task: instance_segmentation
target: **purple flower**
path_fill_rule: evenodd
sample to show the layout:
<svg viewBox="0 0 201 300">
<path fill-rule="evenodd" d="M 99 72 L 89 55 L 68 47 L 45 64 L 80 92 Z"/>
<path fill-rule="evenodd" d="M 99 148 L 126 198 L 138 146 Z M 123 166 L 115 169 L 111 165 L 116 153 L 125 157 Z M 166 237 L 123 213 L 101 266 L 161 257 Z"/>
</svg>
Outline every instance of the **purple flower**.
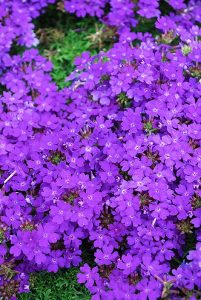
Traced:
<svg viewBox="0 0 201 300">
<path fill-rule="evenodd" d="M 187 218 L 192 209 L 191 204 L 190 206 L 189 200 L 182 197 L 175 197 L 172 201 L 172 202 L 175 206 L 175 208 L 173 212 L 173 216 L 175 214 L 177 214 L 177 218 L 180 220 L 185 219 Z M 176 208 L 176 213 L 175 211 Z"/>
<path fill-rule="evenodd" d="M 201 225 L 201 208 L 197 209 L 194 213 L 195 218 L 193 218 L 191 222 L 195 227 L 195 228 L 199 228 Z"/>
<path fill-rule="evenodd" d="M 113 164 L 106 161 L 104 162 L 102 162 L 101 165 L 102 171 L 100 173 L 101 180 L 104 182 L 106 182 L 110 183 L 110 184 L 115 182 L 115 175 L 119 174 L 118 173 L 118 168 Z"/>
<path fill-rule="evenodd" d="M 135 113 L 132 109 L 129 109 L 124 112 L 124 117 L 122 119 L 122 129 L 126 131 L 129 131 L 130 134 L 135 133 L 142 129 L 140 113 L 137 109 Z"/>
<path fill-rule="evenodd" d="M 185 7 L 184 1 L 183 0 L 179 0 L 173 1 L 175 0 L 169 0 L 169 2 L 168 2 L 174 9 L 179 10 L 186 8 Z"/>
<path fill-rule="evenodd" d="M 168 17 L 164 16 L 163 15 L 160 19 L 159 17 L 156 23 L 156 27 L 159 29 L 164 30 L 162 31 L 167 32 L 173 29 L 176 29 L 176 25 L 174 21 Z"/>
<path fill-rule="evenodd" d="M 200 178 L 201 174 L 200 168 L 196 167 L 191 167 L 193 166 L 188 165 L 184 170 L 186 181 L 192 183 L 193 181 L 197 181 Z"/>
<path fill-rule="evenodd" d="M 136 267 L 139 265 L 140 261 L 138 257 L 137 256 L 133 256 L 129 254 L 125 255 L 123 255 L 121 260 L 117 262 L 119 263 L 117 265 L 118 268 L 123 270 L 123 274 L 128 275 L 135 271 Z"/>
<path fill-rule="evenodd" d="M 138 299 L 141 300 L 150 299 L 148 300 L 155 299 L 159 299 L 159 298 L 161 294 L 161 284 L 154 279 L 152 277 L 150 280 L 146 278 L 145 278 L 136 285 L 138 286 L 136 286 L 139 291 Z"/>
<path fill-rule="evenodd" d="M 74 209 L 72 210 L 70 219 L 71 219 L 72 222 L 74 222 L 76 221 L 80 227 L 85 227 L 89 226 L 89 224 L 93 215 L 93 213 L 92 209 L 88 207 L 87 209 L 81 209 L 77 208 L 76 210 Z"/>
<path fill-rule="evenodd" d="M 51 209 L 50 214 L 52 217 L 53 222 L 57 224 L 61 224 L 66 220 L 70 219 L 71 214 L 71 210 L 70 205 L 62 201 L 60 201 L 56 204 L 58 205 L 51 206 Z"/>
<path fill-rule="evenodd" d="M 47 269 L 49 272 L 53 272 L 56 273 L 59 269 L 60 268 L 64 267 L 65 263 L 65 258 L 64 260 L 62 251 L 58 250 L 54 251 L 53 252 L 52 250 L 51 255 L 48 259 Z"/>
<path fill-rule="evenodd" d="M 15 257 L 19 257 L 22 252 L 24 247 L 23 240 L 23 233 L 19 231 L 17 236 L 13 236 L 11 237 L 11 241 L 12 245 L 10 249 L 10 253 L 14 255 Z"/>
<path fill-rule="evenodd" d="M 163 273 L 168 271 L 168 267 L 164 264 L 165 265 L 159 264 L 160 263 L 156 260 L 153 260 L 152 256 L 148 253 L 143 255 L 142 260 L 143 263 L 142 268 L 144 270 L 145 274 L 150 275 L 150 274 L 154 276 L 155 275 L 159 275 Z"/>
<path fill-rule="evenodd" d="M 54 224 L 49 223 L 45 223 L 45 224 L 42 225 L 42 224 L 37 227 L 38 238 L 38 242 L 41 247 L 45 247 L 49 246 L 50 243 L 56 243 L 59 239 L 60 235 L 55 231 L 57 231 Z"/>
<path fill-rule="evenodd" d="M 115 250 L 113 253 L 113 249 L 114 250 L 112 246 L 103 246 L 105 247 L 101 250 L 98 249 L 95 254 L 96 259 L 94 260 L 100 265 L 109 265 L 117 258 L 118 254 Z"/>
<path fill-rule="evenodd" d="M 90 188 L 87 188 L 86 192 L 82 192 L 81 191 L 80 196 L 83 200 L 88 206 L 93 208 L 94 207 L 98 205 L 101 201 L 102 200 L 102 196 L 100 192 L 96 191 L 97 190 L 93 187 L 88 187 Z"/>
<path fill-rule="evenodd" d="M 81 283 L 85 283 L 86 287 L 92 287 L 97 280 L 98 282 L 99 277 L 98 273 L 98 269 L 99 268 L 95 267 L 91 269 L 88 265 L 89 264 L 84 264 L 80 269 L 80 273 L 78 275 L 78 282 Z"/>
</svg>

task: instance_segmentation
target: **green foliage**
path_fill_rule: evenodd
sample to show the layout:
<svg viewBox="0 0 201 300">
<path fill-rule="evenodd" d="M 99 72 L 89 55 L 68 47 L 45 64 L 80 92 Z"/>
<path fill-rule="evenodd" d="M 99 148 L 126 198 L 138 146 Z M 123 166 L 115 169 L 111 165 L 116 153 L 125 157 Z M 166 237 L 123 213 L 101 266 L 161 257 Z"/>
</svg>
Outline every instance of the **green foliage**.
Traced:
<svg viewBox="0 0 201 300">
<path fill-rule="evenodd" d="M 155 27 L 156 18 L 147 19 L 143 17 L 139 16 L 138 17 L 138 22 L 137 26 L 132 30 L 135 32 L 140 32 L 144 33 L 148 32 L 152 34 L 154 36 L 156 36 L 158 33 L 159 32 Z"/>
<path fill-rule="evenodd" d="M 67 32 L 58 30 L 56 33 L 54 28 L 49 28 L 49 32 L 52 37 L 55 32 L 55 40 L 47 41 L 46 43 L 42 43 L 40 49 L 42 54 L 47 57 L 51 60 L 54 66 L 53 73 L 52 71 L 52 76 L 54 80 L 61 89 L 68 84 L 65 83 L 65 78 L 71 73 L 74 68 L 74 61 L 75 57 L 79 56 L 83 51 L 89 51 L 93 54 L 97 53 L 92 47 L 92 43 L 86 38 L 91 32 L 92 30 L 96 31 L 93 25 L 87 29 L 85 28 L 86 24 L 83 20 L 84 25 L 80 23 L 76 25 L 78 25 L 78 29 L 74 28 L 74 29 L 70 28 Z"/>
<path fill-rule="evenodd" d="M 144 129 L 147 134 L 148 135 L 152 135 L 150 134 L 155 133 L 159 130 L 158 129 L 153 127 L 153 125 L 151 121 L 147 121 L 149 122 L 145 122 L 144 125 Z"/>
<path fill-rule="evenodd" d="M 62 88 L 66 85 L 65 82 L 65 78 L 70 74 L 74 67 L 73 63 L 76 56 L 79 56 L 82 52 L 91 50 L 92 54 L 95 54 L 95 51 L 91 49 L 92 45 L 90 41 L 86 39 L 88 34 L 89 34 L 89 30 L 83 30 L 77 31 L 74 29 L 69 29 L 67 33 L 64 33 L 64 35 L 61 39 L 55 40 L 50 44 L 45 46 L 42 50 L 44 55 L 48 57 L 54 64 L 54 68 L 52 74 L 53 79 L 57 83 L 60 88 Z"/>
<path fill-rule="evenodd" d="M 84 286 L 77 283 L 77 278 L 78 268 L 72 268 L 68 270 L 62 270 L 55 274 L 51 273 L 43 272 L 32 274 L 31 279 L 31 292 L 28 294 L 23 294 L 19 295 L 19 300 L 90 300 L 90 295 Z"/>
<path fill-rule="evenodd" d="M 117 101 L 120 105 L 122 108 L 126 108 L 130 107 L 131 103 L 131 101 L 126 95 L 124 92 L 121 92 L 117 97 Z"/>
<path fill-rule="evenodd" d="M 178 252 L 175 258 L 174 256 L 170 262 L 171 266 L 171 268 L 178 268 L 186 258 L 189 253 L 189 251 L 194 250 L 196 249 L 196 245 L 195 230 L 190 222 L 190 220 L 188 219 L 186 219 L 181 221 L 177 224 L 177 228 L 183 233 L 181 234 L 185 234 L 185 243 L 183 247 L 183 255 L 179 257 Z"/>
<path fill-rule="evenodd" d="M 175 11 L 172 6 L 167 3 L 169 2 L 165 0 L 161 0 L 159 3 L 161 13 L 163 14 L 161 15 L 169 15 L 171 11 L 172 12 L 176 12 Z"/>
<path fill-rule="evenodd" d="M 84 239 L 82 242 L 81 248 L 82 254 L 82 259 L 83 263 L 87 263 L 90 267 L 94 267 L 96 266 L 95 261 L 94 252 L 93 243 L 89 241 L 87 240 L 89 239 Z"/>
<path fill-rule="evenodd" d="M 88 51 L 93 55 L 99 52 L 101 46 L 101 50 L 106 50 L 111 46 L 112 32 L 108 32 L 103 25 L 95 18 L 88 17 L 83 19 L 77 18 L 65 12 L 60 11 L 54 6 L 50 6 L 47 10 L 45 14 L 40 17 L 35 23 L 37 36 L 40 42 L 38 47 L 41 54 L 45 56 L 52 61 L 54 68 L 52 74 L 53 79 L 61 89 L 69 84 L 65 82 L 66 77 L 71 73 L 74 68 L 74 59 L 82 53 Z"/>
</svg>

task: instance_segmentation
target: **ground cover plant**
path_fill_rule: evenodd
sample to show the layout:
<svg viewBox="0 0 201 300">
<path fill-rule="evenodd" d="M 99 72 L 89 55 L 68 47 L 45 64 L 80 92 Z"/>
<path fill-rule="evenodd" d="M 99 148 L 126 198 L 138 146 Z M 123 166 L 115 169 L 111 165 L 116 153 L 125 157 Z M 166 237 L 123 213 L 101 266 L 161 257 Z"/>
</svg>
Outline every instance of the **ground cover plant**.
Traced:
<svg viewBox="0 0 201 300">
<path fill-rule="evenodd" d="M 200 37 L 201 1 L 98 0 L 82 1 L 5 0 L 0 2 L 0 33 L 1 37 L 0 68 L 1 95 L 0 100 L 0 292 L 1 299 L 81 299 L 108 300 L 201 299 L 201 151 L 201 48 Z"/>
</svg>

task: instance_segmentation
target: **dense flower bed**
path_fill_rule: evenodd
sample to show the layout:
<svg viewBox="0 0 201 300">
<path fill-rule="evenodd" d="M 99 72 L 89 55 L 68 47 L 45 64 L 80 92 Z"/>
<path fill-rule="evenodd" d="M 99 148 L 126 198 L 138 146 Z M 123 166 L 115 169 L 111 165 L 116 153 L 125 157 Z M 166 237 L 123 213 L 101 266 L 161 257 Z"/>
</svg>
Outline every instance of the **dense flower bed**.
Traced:
<svg viewBox="0 0 201 300">
<path fill-rule="evenodd" d="M 201 1 L 168 1 L 173 10 L 170 15 L 161 15 L 158 1 L 85 1 L 65 1 L 65 9 L 80 16 L 95 15 L 108 25 L 117 26 L 119 41 L 107 52 L 100 52 L 95 58 L 84 52 L 75 62 L 75 71 L 67 78 L 71 86 L 60 91 L 52 81 L 50 73 L 53 66 L 34 49 L 25 50 L 23 54 L 12 56 L 10 51 L 14 42 L 30 47 L 35 44 L 32 21 L 50 1 L 15 1 L 0 1 L 2 42 L 1 49 L 1 74 L 0 81 L 3 91 L 0 101 L 0 182 L 2 186 L 0 194 L 0 294 L 6 299 L 16 299 L 17 292 L 29 292 L 29 273 L 44 270 L 55 272 L 64 267 L 79 266 L 82 261 L 83 244 L 87 244 L 94 256 L 92 264 L 81 265 L 78 281 L 85 284 L 94 299 L 114 300 L 137 299 L 159 299 L 168 297 L 172 299 L 197 299 L 201 290 L 201 194 L 200 190 L 201 166 L 201 150 L 200 146 L 201 132 L 201 46 L 200 41 L 201 31 L 197 25 L 200 20 Z M 157 38 L 148 33 L 136 33 L 131 30 L 138 22 L 138 15 L 148 18 L 156 17 Z M 108 14 L 104 13 L 105 5 L 109 5 Z"/>
</svg>

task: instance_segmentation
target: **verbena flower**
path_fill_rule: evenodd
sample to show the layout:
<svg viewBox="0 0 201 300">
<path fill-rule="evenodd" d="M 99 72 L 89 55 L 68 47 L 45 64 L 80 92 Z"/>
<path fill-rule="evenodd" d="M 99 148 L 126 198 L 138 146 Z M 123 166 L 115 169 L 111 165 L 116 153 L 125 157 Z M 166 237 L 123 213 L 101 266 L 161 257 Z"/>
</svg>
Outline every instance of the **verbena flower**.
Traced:
<svg viewBox="0 0 201 300">
<path fill-rule="evenodd" d="M 120 38 L 108 52 L 101 52 L 94 57 L 87 53 L 76 59 L 75 70 L 67 79 L 71 81 L 68 88 L 58 90 L 51 77 L 52 64 L 39 54 L 36 49 L 25 50 L 21 55 L 12 55 L 10 51 L 14 42 L 29 47 L 36 44 L 32 20 L 43 12 L 42 8 L 55 1 L 15 1 L 0 1 L 1 29 L 0 82 L 4 90 L 0 98 L 0 182 L 2 186 L 0 197 L 0 291 L 12 291 L 9 297 L 24 291 L 23 284 L 27 283 L 29 272 L 44 270 L 55 272 L 64 267 L 79 266 L 82 260 L 83 246 L 88 242 L 88 248 L 94 255 L 92 268 L 87 265 L 81 266 L 78 281 L 85 284 L 94 299 L 158 299 L 166 297 L 174 299 L 175 288 L 179 298 L 196 294 L 200 288 L 200 239 L 201 214 L 200 183 L 201 174 L 200 125 L 201 106 L 200 69 L 200 30 L 196 23 L 200 21 L 200 1 L 168 1 L 174 12 L 165 15 L 160 12 L 159 2 L 140 0 L 137 4 L 129 0 L 94 1 L 65 0 L 65 6 L 68 11 L 83 17 L 88 14 L 96 17 L 109 26 L 115 26 Z M 155 26 L 158 30 L 156 38 L 149 33 L 131 32 L 141 17 L 154 18 Z M 4 267 L 9 264 L 13 278 L 7 279 Z M 189 236 L 193 238 L 190 252 L 186 253 Z"/>
</svg>

